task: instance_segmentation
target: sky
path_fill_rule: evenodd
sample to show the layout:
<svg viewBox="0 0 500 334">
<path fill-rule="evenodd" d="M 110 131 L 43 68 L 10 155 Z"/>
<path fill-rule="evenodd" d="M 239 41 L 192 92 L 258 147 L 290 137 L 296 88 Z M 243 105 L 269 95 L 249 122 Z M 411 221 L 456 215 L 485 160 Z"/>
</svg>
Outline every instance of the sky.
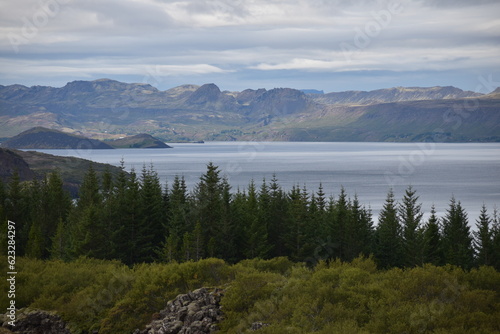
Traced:
<svg viewBox="0 0 500 334">
<path fill-rule="evenodd" d="M 353 90 L 369 90 L 401 86 L 411 87 L 450 86 L 486 93 L 500 86 L 500 0 L 494 0 L 350 0 L 58 0 L 0 0 L 0 84 L 39 85 L 61 87 L 70 81 L 108 78 L 125 82 L 147 83 L 164 90 L 180 85 L 214 83 L 223 90 L 236 91 L 247 89 L 284 87 L 322 90 L 326 92 Z"/>
</svg>

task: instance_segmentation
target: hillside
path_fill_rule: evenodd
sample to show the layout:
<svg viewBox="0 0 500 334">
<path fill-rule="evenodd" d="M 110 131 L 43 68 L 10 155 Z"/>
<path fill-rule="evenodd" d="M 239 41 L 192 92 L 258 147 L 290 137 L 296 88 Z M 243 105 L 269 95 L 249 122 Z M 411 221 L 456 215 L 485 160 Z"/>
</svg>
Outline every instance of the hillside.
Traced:
<svg viewBox="0 0 500 334">
<path fill-rule="evenodd" d="M 18 149 L 82 149 L 86 150 L 93 149 L 113 149 L 113 147 L 98 140 L 83 137 L 41 127 L 36 127 L 25 131 L 9 139 L 2 143 L 2 147 Z"/>
<path fill-rule="evenodd" d="M 110 145 L 115 148 L 173 148 L 162 141 L 148 134 L 139 134 L 137 135 L 131 136 L 113 140 L 106 142 Z"/>
<path fill-rule="evenodd" d="M 165 141 L 238 140 L 389 141 L 424 141 L 437 129 L 445 134 L 440 140 L 447 141 L 498 141 L 500 131 L 498 118 L 500 101 L 499 93 L 482 94 L 453 87 L 397 87 L 366 92 L 360 91 L 337 92 L 320 94 L 288 88 L 260 89 L 247 89 L 240 92 L 222 91 L 213 83 L 202 85 L 182 85 L 162 92 L 149 84 L 125 83 L 107 79 L 91 81 L 74 81 L 60 88 L 38 86 L 28 87 L 18 85 L 0 86 L 0 130 L 4 137 L 13 136 L 36 125 L 73 133 L 80 133 L 90 138 L 116 139 L 130 134 L 145 133 Z M 458 119 L 474 126 L 457 126 Z"/>
<path fill-rule="evenodd" d="M 31 181 L 35 177 L 40 180 L 53 171 L 57 170 L 61 175 L 65 189 L 69 191 L 73 197 L 77 195 L 78 189 L 83 180 L 84 176 L 88 169 L 90 163 L 92 163 L 94 169 L 100 178 L 107 169 L 115 176 L 120 172 L 120 168 L 111 165 L 93 162 L 84 159 L 73 157 L 64 157 L 32 151 L 23 151 L 11 149 L 0 148 L 0 179 L 4 182 L 8 182 L 16 169 L 18 171 L 21 181 Z"/>
<path fill-rule="evenodd" d="M 35 174 L 30 168 L 28 164 L 19 154 L 14 151 L 0 148 L 0 181 L 4 182 L 4 183 L 9 181 L 13 174 L 17 171 L 21 180 L 30 180 L 34 178 Z"/>
</svg>

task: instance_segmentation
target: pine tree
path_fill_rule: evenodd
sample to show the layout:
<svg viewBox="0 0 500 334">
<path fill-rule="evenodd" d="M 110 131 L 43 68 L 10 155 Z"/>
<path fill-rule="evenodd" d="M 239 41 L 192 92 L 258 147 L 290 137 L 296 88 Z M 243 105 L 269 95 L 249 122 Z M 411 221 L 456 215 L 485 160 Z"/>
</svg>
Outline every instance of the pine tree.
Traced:
<svg viewBox="0 0 500 334">
<path fill-rule="evenodd" d="M 108 200 L 112 193 L 113 184 L 113 180 L 111 172 L 108 165 L 107 165 L 103 174 L 102 175 L 102 195 L 105 202 Z"/>
<path fill-rule="evenodd" d="M 32 221 L 31 227 L 29 232 L 29 236 L 26 248 L 26 256 L 31 258 L 40 259 L 44 256 L 44 242 L 40 225 L 38 220 Z"/>
<path fill-rule="evenodd" d="M 304 249 L 306 245 L 306 229 L 305 225 L 308 220 L 308 198 L 307 191 L 305 188 L 301 191 L 298 186 L 294 186 L 288 195 L 290 204 L 289 205 L 289 215 L 288 232 L 285 241 L 287 255 L 293 260 L 300 261 L 305 258 Z"/>
<path fill-rule="evenodd" d="M 189 200 L 184 177 L 175 176 L 172 188 L 169 194 L 169 206 L 167 216 L 169 232 L 175 234 L 180 240 L 184 234 L 184 233 L 190 230 L 194 227 L 188 220 L 189 210 Z"/>
<path fill-rule="evenodd" d="M 201 260 L 204 256 L 204 244 L 203 233 L 201 223 L 198 222 L 195 226 L 195 228 L 192 233 L 192 245 L 191 245 L 193 260 L 197 261 Z M 209 242 L 213 239 L 211 238 L 210 237 Z"/>
<path fill-rule="evenodd" d="M 269 189 L 269 202 L 267 208 L 269 211 L 267 213 L 268 219 L 268 235 L 269 241 L 273 246 L 271 253 L 272 257 L 286 256 L 285 237 L 288 232 L 287 216 L 286 213 L 288 209 L 286 197 L 274 174 Z"/>
<path fill-rule="evenodd" d="M 344 258 L 347 261 L 351 261 L 360 255 L 368 256 L 372 253 L 373 233 L 373 224 L 370 212 L 360 205 L 358 198 L 355 196 L 353 201 L 349 203 L 349 212 L 348 223 L 346 227 L 346 236 L 347 240 Z"/>
<path fill-rule="evenodd" d="M 500 221 L 498 213 L 496 208 L 494 208 L 492 218 L 492 252 L 493 256 L 491 260 L 491 264 L 496 270 L 500 270 Z"/>
<path fill-rule="evenodd" d="M 223 205 L 222 194 L 223 188 L 222 181 L 218 167 L 214 165 L 210 162 L 207 166 L 207 172 L 201 176 L 200 181 L 196 186 L 194 192 L 193 205 L 196 209 L 196 213 L 195 220 L 200 223 L 202 235 L 202 243 L 207 244 L 210 238 L 218 236 L 218 225 L 219 225 L 222 212 L 222 203 Z"/>
<path fill-rule="evenodd" d="M 465 269 L 469 269 L 473 266 L 474 253 L 471 234 L 469 228 L 467 215 L 460 203 L 456 201 L 454 197 L 452 197 L 449 208 L 443 220 L 443 249 L 446 263 L 459 266 Z"/>
<path fill-rule="evenodd" d="M 235 197 L 234 204 L 235 211 L 234 215 L 238 220 L 238 224 L 242 231 L 243 237 L 243 241 L 245 245 L 242 255 L 248 258 L 268 258 L 269 252 L 271 248 L 268 241 L 268 232 L 265 218 L 260 220 L 260 204 L 254 182 L 252 181 L 248 187 L 248 195 L 246 196 L 240 194 Z"/>
<path fill-rule="evenodd" d="M 220 222 L 217 226 L 217 232 L 216 236 L 211 236 L 207 245 L 208 249 L 208 255 L 212 257 L 216 256 L 230 262 L 235 262 L 237 257 L 237 244 L 236 242 L 238 234 L 237 227 L 235 224 L 235 220 L 233 216 L 232 207 L 232 196 L 230 192 L 231 188 L 226 178 L 222 179 L 221 210 Z M 210 240 L 214 240 L 211 243 Z"/>
<path fill-rule="evenodd" d="M 138 208 L 139 186 L 134 169 L 128 175 L 125 171 L 124 162 L 122 159 L 120 167 L 120 171 L 113 183 L 112 190 L 107 204 L 109 212 L 107 219 L 109 219 L 110 239 L 110 257 L 121 261 L 128 265 L 134 264 L 136 253 L 135 227 L 139 218 Z"/>
<path fill-rule="evenodd" d="M 439 224 L 438 219 L 436 216 L 435 206 L 433 205 L 431 209 L 431 214 L 426 225 L 424 229 L 423 236 L 424 241 L 423 250 L 424 263 L 430 263 L 436 265 L 444 265 L 444 257 L 442 249 L 442 243 Z"/>
<path fill-rule="evenodd" d="M 100 206 L 102 202 L 102 197 L 100 193 L 99 179 L 95 171 L 92 163 L 90 163 L 87 171 L 84 177 L 84 179 L 79 190 L 78 208 L 87 208 L 91 206 L 96 207 Z"/>
<path fill-rule="evenodd" d="M 43 190 L 42 207 L 42 213 L 39 215 L 44 218 L 41 222 L 41 229 L 44 242 L 43 246 L 44 250 L 43 254 L 43 258 L 49 258 L 52 240 L 56 232 L 59 221 L 66 221 L 68 215 L 72 208 L 72 202 L 69 194 L 63 187 L 63 181 L 59 172 L 56 170 L 48 175 L 45 182 L 45 186 Z"/>
<path fill-rule="evenodd" d="M 165 210 L 164 206 L 162 188 L 157 174 L 154 170 L 152 165 L 148 170 L 144 165 L 142 172 L 141 180 L 142 184 L 139 195 L 140 216 L 136 230 L 135 239 L 137 243 L 136 246 L 137 258 L 139 262 L 152 262 L 155 258 L 156 250 L 160 249 L 166 235 L 164 227 L 165 217 Z"/>
<path fill-rule="evenodd" d="M 121 253 L 125 258 L 124 263 L 129 264 L 140 262 L 139 249 L 142 246 L 139 241 L 138 234 L 139 226 L 142 221 L 142 211 L 139 199 L 141 195 L 140 185 L 134 169 L 132 169 L 130 173 L 127 182 L 126 190 L 124 194 L 123 205 L 125 205 L 123 227 L 119 237 L 120 243 Z"/>
<path fill-rule="evenodd" d="M 383 207 L 379 215 L 379 221 L 376 231 L 375 255 L 381 268 L 402 267 L 404 264 L 404 258 L 402 244 L 402 229 L 398 217 L 396 204 L 394 198 L 394 194 L 391 188 L 388 194 Z"/>
<path fill-rule="evenodd" d="M 108 257 L 110 252 L 110 240 L 109 236 L 110 232 L 102 215 L 102 197 L 100 193 L 99 180 L 91 162 L 89 167 L 79 190 L 79 198 L 76 209 L 70 215 L 69 220 L 71 232 L 70 241 L 70 245 L 72 257 L 85 256 L 104 259 Z"/>
<path fill-rule="evenodd" d="M 412 267 L 423 264 L 423 233 L 421 232 L 420 225 L 423 214 L 421 211 L 421 204 L 416 203 L 420 197 L 416 195 L 416 191 L 410 186 L 406 190 L 403 200 L 398 209 L 400 222 L 402 226 L 403 246 L 405 260 L 405 266 Z"/>
<path fill-rule="evenodd" d="M 338 199 L 335 202 L 333 209 L 333 216 L 332 229 L 330 233 L 333 242 L 334 248 L 334 257 L 338 258 L 342 260 L 346 260 L 346 252 L 349 247 L 348 244 L 348 229 L 351 229 L 348 227 L 349 221 L 349 200 L 346 192 L 344 187 L 342 186 Z"/>
<path fill-rule="evenodd" d="M 171 234 L 167 236 L 161 250 L 159 254 L 159 258 L 163 261 L 168 263 L 169 262 L 176 261 L 178 258 L 178 245 L 179 241 L 176 234 Z"/>
<path fill-rule="evenodd" d="M 494 256 L 493 249 L 493 232 L 491 226 L 491 219 L 487 213 L 486 206 L 483 204 L 480 214 L 476 224 L 477 230 L 473 232 L 474 238 L 474 247 L 475 247 L 477 256 L 476 261 L 477 265 L 492 265 Z"/>
<path fill-rule="evenodd" d="M 59 219 L 54 237 L 52 239 L 50 253 L 50 258 L 60 260 L 68 260 L 69 256 L 68 251 L 69 251 L 67 242 L 68 240 L 68 235 L 66 227 L 62 219 Z"/>
<path fill-rule="evenodd" d="M 186 232 L 183 236 L 183 241 L 181 250 L 182 256 L 182 260 L 187 261 L 191 260 L 193 259 L 192 250 L 192 238 L 190 233 Z"/>
</svg>

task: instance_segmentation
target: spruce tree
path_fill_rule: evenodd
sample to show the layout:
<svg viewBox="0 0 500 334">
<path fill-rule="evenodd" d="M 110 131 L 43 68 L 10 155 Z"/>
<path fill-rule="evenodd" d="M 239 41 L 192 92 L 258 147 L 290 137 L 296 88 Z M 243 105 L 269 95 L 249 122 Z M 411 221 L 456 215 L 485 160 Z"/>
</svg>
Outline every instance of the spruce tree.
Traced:
<svg viewBox="0 0 500 334">
<path fill-rule="evenodd" d="M 27 243 L 25 256 L 30 258 L 41 259 L 44 255 L 44 245 L 45 243 L 42 235 L 42 231 L 38 219 L 32 222 L 30 229 L 28 241 Z"/>
<path fill-rule="evenodd" d="M 402 267 L 404 264 L 404 255 L 402 245 L 402 230 L 397 213 L 397 207 L 392 189 L 388 193 L 387 197 L 379 216 L 379 220 L 375 235 L 376 239 L 375 250 L 375 256 L 381 268 Z"/>
<path fill-rule="evenodd" d="M 178 245 L 179 241 L 177 235 L 175 234 L 171 234 L 166 237 L 162 247 L 159 253 L 159 259 L 167 263 L 175 261 L 179 259 L 178 249 Z"/>
<path fill-rule="evenodd" d="M 217 227 L 217 233 L 215 236 L 211 236 L 207 245 L 208 256 L 212 257 L 216 256 L 230 262 L 235 262 L 237 257 L 237 244 L 236 242 L 238 234 L 237 227 L 235 224 L 235 220 L 233 216 L 232 207 L 232 196 L 230 190 L 231 188 L 226 178 L 223 178 L 221 186 L 222 186 L 221 201 L 222 199 L 220 221 Z M 210 240 L 214 240 L 211 243 Z"/>
<path fill-rule="evenodd" d="M 350 229 L 352 228 L 348 226 L 349 222 L 350 213 L 349 212 L 349 200 L 346 192 L 344 187 L 342 186 L 338 198 L 335 202 L 333 209 L 333 214 L 332 229 L 330 232 L 330 236 L 333 242 L 334 248 L 334 257 L 338 258 L 345 261 L 347 257 L 346 254 L 350 245 L 348 245 L 350 239 L 348 235 Z"/>
<path fill-rule="evenodd" d="M 295 261 L 300 261 L 305 258 L 304 249 L 306 245 L 306 224 L 308 221 L 308 197 L 306 188 L 301 191 L 298 186 L 294 186 L 288 195 L 290 204 L 289 205 L 289 213 L 288 232 L 285 238 L 286 251 L 288 256 Z"/>
<path fill-rule="evenodd" d="M 136 233 L 135 238 L 136 244 L 137 260 L 140 262 L 150 262 L 154 260 L 156 256 L 156 251 L 160 249 L 166 235 L 164 227 L 165 217 L 165 211 L 163 199 L 163 194 L 158 175 L 154 170 L 152 165 L 148 170 L 144 165 L 142 172 L 141 181 L 142 184 L 139 195 L 140 215 L 137 220 Z"/>
<path fill-rule="evenodd" d="M 182 242 L 181 253 L 181 260 L 186 261 L 192 260 L 193 259 L 192 242 L 192 237 L 190 233 L 186 232 L 185 232 L 183 236 Z"/>
<path fill-rule="evenodd" d="M 449 208 L 443 220 L 443 247 L 445 262 L 448 264 L 459 266 L 465 269 L 469 269 L 472 267 L 474 258 L 474 252 L 472 242 L 472 238 L 468 224 L 468 220 L 467 215 L 460 203 L 456 201 L 454 197 L 452 197 Z"/>
<path fill-rule="evenodd" d="M 494 208 L 492 218 L 492 252 L 493 256 L 491 260 L 491 264 L 496 270 L 500 270 L 500 221 L 498 213 L 496 208 Z"/>
<path fill-rule="evenodd" d="M 42 234 L 44 242 L 44 258 L 50 257 L 50 252 L 52 240 L 56 233 L 59 221 L 66 221 L 69 213 L 72 208 L 72 204 L 70 195 L 63 187 L 63 181 L 61 177 L 60 172 L 56 170 L 49 174 L 45 182 L 44 196 L 42 202 L 43 215 L 44 219 L 41 223 Z"/>
<path fill-rule="evenodd" d="M 286 256 L 285 238 L 288 232 L 287 216 L 286 213 L 288 209 L 287 204 L 286 196 L 278 182 L 276 175 L 273 175 L 269 189 L 269 201 L 267 214 L 269 218 L 268 233 L 269 240 L 273 247 L 271 254 L 272 257 Z"/>
<path fill-rule="evenodd" d="M 194 192 L 193 205 L 196 210 L 194 219 L 200 223 L 202 236 L 202 243 L 207 244 L 211 237 L 216 238 L 218 233 L 218 226 L 220 223 L 223 202 L 222 195 L 223 188 L 219 168 L 210 162 L 207 166 L 207 172 L 201 176 L 200 181 L 196 186 Z"/>
<path fill-rule="evenodd" d="M 405 266 L 412 267 L 423 264 L 423 233 L 421 232 L 420 225 L 423 214 L 421 210 L 421 204 L 417 203 L 419 196 L 416 195 L 416 192 L 410 185 L 406 190 L 402 201 L 398 209 L 399 217 L 402 227 L 404 257 Z"/>
<path fill-rule="evenodd" d="M 372 253 L 373 233 L 373 223 L 371 217 L 371 213 L 365 208 L 361 206 L 357 196 L 355 196 L 353 201 L 349 203 L 349 212 L 348 223 L 346 226 L 346 235 L 347 241 L 344 256 L 344 260 L 351 261 L 360 255 L 368 256 Z"/>
<path fill-rule="evenodd" d="M 176 235 L 178 239 L 182 239 L 185 232 L 192 230 L 193 226 L 188 220 L 189 208 L 189 199 L 184 177 L 175 176 L 169 195 L 169 207 L 167 211 L 167 218 L 168 224 L 167 224 L 169 233 Z"/>
<path fill-rule="evenodd" d="M 91 163 L 85 175 L 81 186 L 79 190 L 79 199 L 76 207 L 70 215 L 69 220 L 71 232 L 70 243 L 71 253 L 73 257 L 85 256 L 104 259 L 109 257 L 110 251 L 110 240 L 109 235 L 110 231 L 107 227 L 107 222 L 104 221 L 102 213 L 102 197 L 100 193 L 99 179 Z"/>
<path fill-rule="evenodd" d="M 204 258 L 205 251 L 204 245 L 204 241 L 202 227 L 200 222 L 197 222 L 194 229 L 191 234 L 192 238 L 191 239 L 192 244 L 191 245 L 193 260 L 198 261 Z M 214 239 L 213 238 L 209 238 L 209 242 Z"/>
<path fill-rule="evenodd" d="M 142 211 L 140 199 L 141 194 L 140 185 L 135 170 L 132 168 L 127 181 L 127 187 L 124 196 L 123 202 L 125 206 L 124 215 L 123 228 L 120 235 L 122 253 L 125 257 L 125 263 L 130 265 L 141 261 L 139 251 L 142 246 L 140 243 L 138 235 L 139 235 L 140 224 L 142 221 Z"/>
<path fill-rule="evenodd" d="M 487 213 L 486 206 L 483 204 L 479 217 L 476 224 L 476 231 L 473 232 L 474 238 L 474 246 L 476 250 L 477 255 L 476 260 L 477 265 L 492 265 L 494 256 L 493 249 L 493 233 L 491 225 L 491 219 Z"/>
<path fill-rule="evenodd" d="M 243 194 L 237 195 L 234 202 L 235 212 L 235 218 L 237 218 L 243 235 L 243 240 L 245 245 L 244 250 L 242 255 L 248 258 L 268 258 L 271 247 L 268 241 L 268 230 L 265 218 L 261 220 L 260 211 L 262 209 L 261 204 L 264 204 L 259 199 L 254 182 L 252 181 L 248 187 L 248 195 L 244 196 Z M 262 194 L 266 196 L 266 191 Z"/>
<path fill-rule="evenodd" d="M 424 263 L 430 263 L 436 265 L 444 265 L 444 257 L 442 247 L 442 243 L 439 224 L 438 219 L 436 216 L 435 206 L 433 205 L 431 209 L 431 214 L 424 229 L 423 236 L 424 241 L 423 250 Z"/>
<path fill-rule="evenodd" d="M 59 219 L 56 230 L 55 234 L 51 240 L 50 257 L 51 259 L 62 260 L 69 260 L 68 234 L 67 229 L 62 219 Z"/>
</svg>

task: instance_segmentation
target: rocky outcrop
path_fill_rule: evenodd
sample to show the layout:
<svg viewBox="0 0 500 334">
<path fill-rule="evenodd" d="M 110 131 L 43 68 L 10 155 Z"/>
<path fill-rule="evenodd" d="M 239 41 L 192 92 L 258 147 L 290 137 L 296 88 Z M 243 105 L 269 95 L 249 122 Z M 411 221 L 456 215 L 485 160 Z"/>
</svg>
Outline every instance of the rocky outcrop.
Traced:
<svg viewBox="0 0 500 334">
<path fill-rule="evenodd" d="M 137 329 L 133 334 L 199 334 L 212 333 L 218 330 L 217 324 L 223 319 L 223 314 L 220 307 L 220 302 L 223 292 L 220 288 L 210 292 L 205 288 L 201 288 L 191 292 L 177 296 L 174 300 L 168 302 L 166 308 L 158 313 L 158 320 L 154 320 L 143 330 Z"/>
<path fill-rule="evenodd" d="M 64 321 L 57 315 L 45 311 L 33 310 L 35 311 L 20 312 L 14 326 L 10 326 L 7 319 L 2 319 L 3 323 L 2 327 L 8 329 L 12 333 L 35 334 L 71 334 Z"/>
</svg>

